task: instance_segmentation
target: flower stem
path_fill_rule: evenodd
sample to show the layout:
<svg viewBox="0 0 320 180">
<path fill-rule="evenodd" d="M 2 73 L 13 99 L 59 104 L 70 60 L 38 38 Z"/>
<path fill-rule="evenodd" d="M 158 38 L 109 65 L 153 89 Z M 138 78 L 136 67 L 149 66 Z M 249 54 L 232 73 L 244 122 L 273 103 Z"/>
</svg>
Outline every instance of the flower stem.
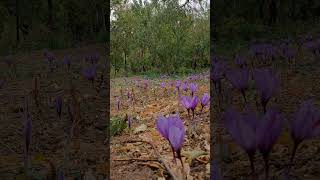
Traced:
<svg viewBox="0 0 320 180">
<path fill-rule="evenodd" d="M 268 154 L 264 154 L 263 157 L 265 164 L 265 179 L 267 180 L 269 176 L 269 154 L 267 153 Z"/>
<path fill-rule="evenodd" d="M 300 141 L 294 141 L 294 144 L 291 156 L 290 161 L 290 168 L 292 166 L 293 162 L 296 152 L 297 149 L 300 143 Z"/>
<path fill-rule="evenodd" d="M 256 174 L 255 173 L 254 159 L 254 154 L 248 154 L 250 162 L 250 164 L 252 175 Z"/>
</svg>

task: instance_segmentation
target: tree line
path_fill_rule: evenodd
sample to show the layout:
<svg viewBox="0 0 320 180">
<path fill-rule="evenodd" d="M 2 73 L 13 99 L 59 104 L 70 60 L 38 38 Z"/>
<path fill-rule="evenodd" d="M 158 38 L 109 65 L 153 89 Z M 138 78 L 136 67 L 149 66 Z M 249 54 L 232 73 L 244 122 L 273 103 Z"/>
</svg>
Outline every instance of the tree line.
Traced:
<svg viewBox="0 0 320 180">
<path fill-rule="evenodd" d="M 111 0 L 111 25 L 110 34 L 111 38 L 110 42 L 111 48 L 111 62 L 114 73 L 121 71 L 125 73 L 155 72 L 168 73 L 190 72 L 202 68 L 208 67 L 210 63 L 210 42 L 209 1 L 197 0 L 187 0 L 182 3 L 176 0 L 135 0 L 131 1 L 121 0 Z"/>
<path fill-rule="evenodd" d="M 21 48 L 28 49 L 51 48 L 63 48 L 73 46 L 80 42 L 106 42 L 107 26 L 109 16 L 107 7 L 109 8 L 107 0 L 4 0 L 0 2 L 0 48 L 2 54 L 7 54 L 14 49 Z"/>
</svg>

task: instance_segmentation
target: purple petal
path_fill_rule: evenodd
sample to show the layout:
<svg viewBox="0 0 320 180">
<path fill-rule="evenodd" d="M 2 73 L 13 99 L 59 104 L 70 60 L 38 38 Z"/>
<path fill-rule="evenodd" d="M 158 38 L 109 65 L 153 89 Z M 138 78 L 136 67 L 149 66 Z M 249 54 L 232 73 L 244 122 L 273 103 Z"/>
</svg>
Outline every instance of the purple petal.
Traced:
<svg viewBox="0 0 320 180">
<path fill-rule="evenodd" d="M 169 140 L 171 145 L 175 151 L 179 151 L 181 149 L 184 142 L 184 139 L 185 133 L 184 129 L 181 129 L 175 126 L 171 126 L 170 128 L 169 126 Z"/>
<path fill-rule="evenodd" d="M 258 147 L 259 149 L 262 154 L 266 154 L 270 152 L 273 146 L 277 139 L 280 135 L 283 127 L 284 122 L 284 118 L 282 114 L 278 111 L 274 109 L 271 109 L 267 111 L 258 128 L 257 127 Z"/>
<path fill-rule="evenodd" d="M 210 101 L 210 97 L 208 93 L 206 93 L 202 96 L 201 100 L 201 104 L 203 107 L 207 105 L 208 105 L 209 101 Z"/>
<path fill-rule="evenodd" d="M 167 139 L 168 139 L 168 131 L 169 123 L 168 119 L 163 116 L 160 116 L 157 121 L 156 124 L 157 129 L 162 136 Z"/>
</svg>

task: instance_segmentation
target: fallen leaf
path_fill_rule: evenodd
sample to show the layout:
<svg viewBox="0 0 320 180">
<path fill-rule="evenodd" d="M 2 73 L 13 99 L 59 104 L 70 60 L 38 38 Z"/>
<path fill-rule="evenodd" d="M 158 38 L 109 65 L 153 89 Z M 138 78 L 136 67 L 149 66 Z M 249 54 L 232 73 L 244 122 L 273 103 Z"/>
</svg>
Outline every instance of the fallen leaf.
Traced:
<svg viewBox="0 0 320 180">
<path fill-rule="evenodd" d="M 141 125 L 136 128 L 135 127 L 134 134 L 137 134 L 143 132 L 147 130 L 147 126 L 144 124 Z"/>
<path fill-rule="evenodd" d="M 197 158 L 198 157 L 203 155 L 207 155 L 208 154 L 204 151 L 195 150 L 191 151 L 186 151 L 182 152 L 182 155 L 186 157 L 188 159 L 185 161 L 189 164 L 191 164 L 193 159 Z"/>
</svg>

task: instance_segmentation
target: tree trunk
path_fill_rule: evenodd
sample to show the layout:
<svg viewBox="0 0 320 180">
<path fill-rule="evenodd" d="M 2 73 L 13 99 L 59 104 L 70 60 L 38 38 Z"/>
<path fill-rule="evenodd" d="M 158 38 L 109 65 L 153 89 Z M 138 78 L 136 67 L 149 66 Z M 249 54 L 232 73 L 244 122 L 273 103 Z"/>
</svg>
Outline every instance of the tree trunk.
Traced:
<svg viewBox="0 0 320 180">
<path fill-rule="evenodd" d="M 48 26 L 51 31 L 53 27 L 53 7 L 52 0 L 49 0 L 47 1 L 48 5 L 48 14 L 49 12 L 48 17 Z"/>
<path fill-rule="evenodd" d="M 291 12 L 291 16 L 294 20 L 295 17 L 296 11 L 296 0 L 292 0 L 292 5 Z"/>
<path fill-rule="evenodd" d="M 19 44 L 20 40 L 19 30 L 20 28 L 20 19 L 19 4 L 19 0 L 16 0 L 16 43 Z"/>
<path fill-rule="evenodd" d="M 264 23 L 264 8 L 265 0 L 261 0 L 261 4 L 260 2 L 259 7 L 260 18 Z"/>
<path fill-rule="evenodd" d="M 194 55 L 193 57 L 193 61 L 192 66 L 193 70 L 195 70 L 197 66 L 197 55 Z"/>
<path fill-rule="evenodd" d="M 125 72 L 125 76 L 127 76 L 127 55 L 125 51 L 124 54 L 124 66 Z"/>
<path fill-rule="evenodd" d="M 276 21 L 278 14 L 277 6 L 275 0 L 270 0 L 268 4 L 269 8 L 269 25 L 270 25 L 276 22 Z"/>
</svg>

